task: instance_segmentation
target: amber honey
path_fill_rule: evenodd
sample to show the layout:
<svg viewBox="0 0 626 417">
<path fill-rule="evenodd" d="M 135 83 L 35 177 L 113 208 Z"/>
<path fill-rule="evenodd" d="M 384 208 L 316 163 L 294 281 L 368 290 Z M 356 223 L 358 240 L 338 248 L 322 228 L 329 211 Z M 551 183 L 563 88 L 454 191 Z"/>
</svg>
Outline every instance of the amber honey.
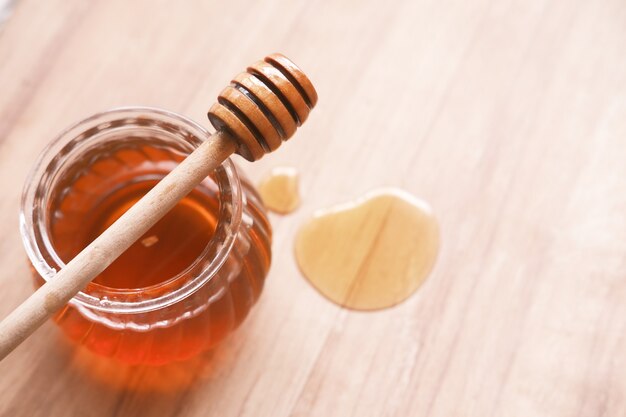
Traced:
<svg viewBox="0 0 626 417">
<path fill-rule="evenodd" d="M 216 193 L 206 187 L 202 187 L 181 200 L 171 211 L 128 249 L 93 281 L 112 288 L 125 289 L 137 289 L 162 283 L 182 272 L 200 256 L 213 235 L 217 223 L 219 202 Z M 71 259 L 85 246 L 97 237 L 156 184 L 156 180 L 150 179 L 119 187 L 115 183 L 111 183 L 112 191 L 102 198 L 92 210 L 83 210 L 79 207 L 88 207 L 87 197 L 80 191 L 73 188 L 67 196 L 78 209 L 71 209 L 66 211 L 61 208 L 55 213 L 51 236 L 53 244 L 63 260 L 67 262 Z M 114 155 L 118 163 L 125 163 L 125 155 Z M 74 225 L 82 225 L 78 229 Z"/>
<path fill-rule="evenodd" d="M 93 352 L 125 363 L 158 365 L 192 357 L 215 346 L 242 322 L 260 295 L 271 260 L 270 246 L 271 232 L 260 198 L 247 180 L 239 176 L 231 162 L 227 161 L 197 187 L 102 273 L 81 293 L 56 315 L 55 320 L 69 338 Z M 52 278 L 54 271 L 71 259 L 146 193 L 193 149 L 207 132 L 187 121 L 154 110 L 135 109 L 101 114 L 106 121 L 86 120 L 73 129 L 82 132 L 68 131 L 42 157 L 25 192 L 23 234 L 38 283 Z M 151 118 L 123 117 L 128 112 L 148 112 Z"/>
</svg>

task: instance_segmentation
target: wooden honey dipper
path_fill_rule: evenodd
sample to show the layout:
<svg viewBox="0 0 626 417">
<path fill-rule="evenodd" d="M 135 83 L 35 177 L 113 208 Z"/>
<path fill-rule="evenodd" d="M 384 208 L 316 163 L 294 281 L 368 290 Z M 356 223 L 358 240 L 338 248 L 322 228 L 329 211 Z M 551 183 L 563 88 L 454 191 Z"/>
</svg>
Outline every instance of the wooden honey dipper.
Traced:
<svg viewBox="0 0 626 417">
<path fill-rule="evenodd" d="M 250 161 L 256 161 L 264 155 L 277 149 L 283 141 L 289 139 L 306 119 L 317 101 L 317 94 L 310 80 L 292 61 L 280 54 L 273 54 L 249 67 L 246 72 L 237 75 L 218 97 L 218 101 L 209 110 L 208 117 L 218 132 L 197 148 L 141 199 L 46 283 L 13 311 L 0 324 L 0 361 L 4 358 L 107 267 L 137 240 L 228 157 L 235 152 Z"/>
</svg>

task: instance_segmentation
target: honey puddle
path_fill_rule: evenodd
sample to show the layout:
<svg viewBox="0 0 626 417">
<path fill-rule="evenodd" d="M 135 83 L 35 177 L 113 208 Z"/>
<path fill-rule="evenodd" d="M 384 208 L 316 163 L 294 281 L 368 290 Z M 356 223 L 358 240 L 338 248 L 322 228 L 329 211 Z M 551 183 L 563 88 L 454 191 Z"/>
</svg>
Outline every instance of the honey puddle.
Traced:
<svg viewBox="0 0 626 417">
<path fill-rule="evenodd" d="M 344 307 L 359 310 L 375 310 L 392 306 L 404 300 L 417 290 L 433 268 L 439 250 L 439 227 L 430 207 L 423 201 L 399 189 L 387 188 L 373 191 L 355 201 L 329 208 L 315 214 L 312 219 L 302 226 L 296 239 L 295 249 L 297 261 L 302 272 L 316 289 L 330 300 Z"/>
<path fill-rule="evenodd" d="M 291 167 L 277 167 L 272 170 L 269 175 L 260 182 L 258 186 L 258 190 L 266 207 L 272 211 L 281 214 L 287 214 L 295 210 L 300 205 L 300 197 L 298 187 L 298 173 L 296 169 Z"/>
</svg>

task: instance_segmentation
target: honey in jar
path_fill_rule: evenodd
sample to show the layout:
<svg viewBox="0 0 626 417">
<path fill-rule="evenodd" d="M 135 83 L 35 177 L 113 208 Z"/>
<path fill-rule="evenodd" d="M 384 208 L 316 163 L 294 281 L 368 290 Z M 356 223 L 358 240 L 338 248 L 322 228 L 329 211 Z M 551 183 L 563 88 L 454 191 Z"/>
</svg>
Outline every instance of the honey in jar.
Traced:
<svg viewBox="0 0 626 417">
<path fill-rule="evenodd" d="M 157 365 L 189 358 L 214 346 L 241 324 L 260 295 L 271 260 L 271 230 L 260 198 L 248 180 L 239 175 L 232 162 L 227 160 L 95 279 L 55 316 L 55 321 L 70 339 L 96 353 L 127 363 Z M 21 229 L 24 242 L 38 286 L 43 284 L 146 193 L 210 135 L 205 129 L 184 117 L 160 110 L 143 108 L 127 108 L 102 113 L 85 120 L 65 131 L 45 149 L 26 183 L 21 208 Z"/>
</svg>

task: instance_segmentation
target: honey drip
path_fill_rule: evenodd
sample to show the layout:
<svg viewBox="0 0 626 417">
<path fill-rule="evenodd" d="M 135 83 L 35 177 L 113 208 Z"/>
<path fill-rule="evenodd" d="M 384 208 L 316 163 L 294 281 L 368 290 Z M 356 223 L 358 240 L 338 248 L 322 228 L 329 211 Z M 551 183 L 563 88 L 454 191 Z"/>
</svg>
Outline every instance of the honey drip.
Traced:
<svg viewBox="0 0 626 417">
<path fill-rule="evenodd" d="M 296 169 L 291 167 L 279 167 L 273 169 L 269 175 L 259 183 L 258 190 L 266 207 L 272 211 L 281 214 L 287 214 L 295 210 L 300 205 L 300 197 L 298 187 L 298 174 Z"/>
<path fill-rule="evenodd" d="M 369 193 L 355 201 L 318 212 L 312 219 L 302 226 L 296 239 L 295 249 L 297 260 L 302 272 L 316 289 L 330 300 L 344 307 L 359 310 L 375 310 L 392 306 L 404 300 L 417 290 L 433 268 L 439 250 L 439 230 L 437 222 L 429 206 L 424 202 L 399 189 L 381 189 Z"/>
</svg>

